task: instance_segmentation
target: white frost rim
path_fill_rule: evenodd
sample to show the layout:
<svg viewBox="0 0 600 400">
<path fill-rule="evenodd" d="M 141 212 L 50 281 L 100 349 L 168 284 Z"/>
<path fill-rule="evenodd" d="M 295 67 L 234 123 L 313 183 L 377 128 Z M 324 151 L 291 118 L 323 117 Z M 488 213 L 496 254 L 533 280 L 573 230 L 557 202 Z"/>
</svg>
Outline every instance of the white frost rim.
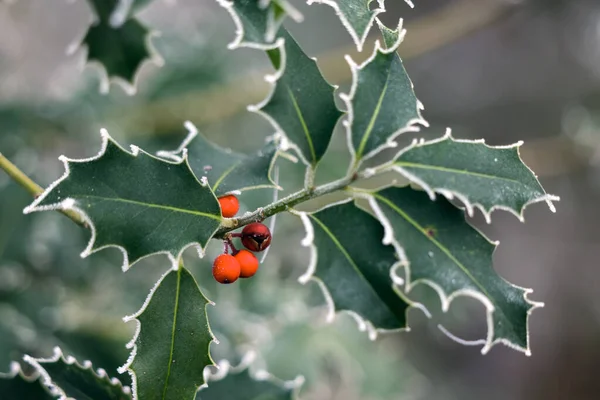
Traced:
<svg viewBox="0 0 600 400">
<path fill-rule="evenodd" d="M 354 109 L 352 103 L 356 94 L 360 72 L 370 64 L 380 54 L 387 55 L 396 52 L 398 47 L 402 42 L 405 36 L 402 27 L 402 20 L 400 20 L 397 30 L 398 32 L 398 39 L 394 45 L 387 49 L 382 46 L 379 40 L 375 41 L 375 46 L 373 52 L 369 58 L 359 65 L 347 54 L 345 58 L 351 69 L 352 77 L 352 84 L 349 93 L 340 93 L 340 98 L 346 106 L 346 112 L 347 116 L 342 122 L 346 130 L 347 142 L 352 159 L 348 173 L 351 174 L 355 172 L 363 161 L 368 159 L 382 151 L 388 148 L 397 147 L 396 138 L 403 133 L 420 131 L 420 125 L 427 128 L 430 124 L 424 119 L 421 113 L 424 108 L 423 104 L 416 98 L 416 105 L 417 117 L 408 121 L 405 126 L 390 134 L 387 139 L 386 143 L 374 149 L 362 156 L 361 160 L 357 163 L 356 154 L 352 140 L 352 126 L 354 119 Z M 414 94 L 414 85 L 407 73 L 406 77 L 409 81 Z"/>
<path fill-rule="evenodd" d="M 275 119 L 261 110 L 271 101 L 276 89 L 277 82 L 284 74 L 286 69 L 287 57 L 284 38 L 277 39 L 275 48 L 277 48 L 280 53 L 280 65 L 274 74 L 268 74 L 264 76 L 265 81 L 271 84 L 272 89 L 267 97 L 258 104 L 250 105 L 247 108 L 248 111 L 256 113 L 260 115 L 268 121 L 275 128 L 276 132 L 275 136 L 280 138 L 282 145 L 284 151 L 290 149 L 294 151 L 302 161 L 306 165 L 310 168 L 311 164 L 299 148 L 286 134 L 284 130 Z M 335 92 L 338 88 L 338 86 L 329 84 L 323 76 L 323 80 L 333 89 L 332 96 L 333 98 Z M 317 58 L 306 56 L 314 62 L 318 69 Z"/>
<path fill-rule="evenodd" d="M 130 264 L 127 250 L 122 246 L 118 244 L 109 244 L 96 248 L 94 246 L 96 235 L 96 227 L 85 211 L 78 207 L 75 199 L 67 198 L 58 203 L 42 206 L 38 206 L 60 183 L 68 178 L 70 174 L 70 163 L 86 163 L 100 159 L 104 154 L 108 145 L 109 141 L 118 147 L 126 154 L 136 157 L 141 154 L 171 165 L 184 165 L 195 178 L 187 159 L 187 155 L 185 150 L 180 162 L 173 162 L 160 158 L 154 156 L 142 150 L 136 146 L 131 145 L 131 153 L 121 147 L 109 134 L 105 128 L 100 130 L 102 141 L 100 152 L 95 156 L 84 159 L 70 159 L 64 156 L 58 157 L 63 163 L 65 168 L 65 172 L 61 177 L 46 188 L 42 194 L 23 210 L 24 214 L 40 211 L 57 210 L 70 210 L 75 212 L 82 217 L 91 231 L 91 236 L 86 248 L 81 252 L 81 257 L 84 258 L 96 252 L 106 248 L 113 247 L 117 248 L 123 255 L 122 271 L 126 272 L 133 265 L 142 260 L 153 255 L 160 254 L 165 254 L 171 262 L 173 271 L 178 269 L 178 261 L 185 250 L 190 247 L 195 247 L 202 259 L 204 252 L 204 248 L 200 242 L 191 242 L 186 245 L 175 255 L 166 250 L 148 254 L 136 260 Z M 201 180 L 197 182 L 203 186 L 207 186 L 207 182 Z"/>
<path fill-rule="evenodd" d="M 448 311 L 453 300 L 462 296 L 474 298 L 482 303 L 486 309 L 486 319 L 488 331 L 485 340 L 481 341 L 467 341 L 459 338 L 445 329 L 441 329 L 449 338 L 463 344 L 468 344 L 472 345 L 477 344 L 484 343 L 481 353 L 485 355 L 496 343 L 502 343 L 511 348 L 524 353 L 528 356 L 531 356 L 530 343 L 529 318 L 534 309 L 545 306 L 542 302 L 534 302 L 528 299 L 528 294 L 534 291 L 528 288 L 523 288 L 506 281 L 512 287 L 523 291 L 523 297 L 526 303 L 532 306 L 527 312 L 526 321 L 526 347 L 524 348 L 504 338 L 493 340 L 494 336 L 494 326 L 493 315 L 495 308 L 489 299 L 479 292 L 469 289 L 459 290 L 448 295 L 441 286 L 433 281 L 427 279 L 423 279 L 412 281 L 410 274 L 410 261 L 406 265 L 406 270 L 404 290 L 407 295 L 415 286 L 422 283 L 429 286 L 437 292 L 440 298 L 443 313 Z M 372 195 L 369 201 L 370 205 L 379 211 L 375 211 L 384 227 L 391 227 L 391 224 L 385 215 L 378 206 L 377 201 Z M 397 252 L 404 254 L 404 249 L 392 232 L 390 237 L 386 232 L 387 238 L 391 237 L 391 244 L 395 247 Z M 483 237 L 496 247 L 499 242 L 491 242 L 484 234 Z M 359 194 L 362 196 L 369 196 L 365 194 Z"/>
<path fill-rule="evenodd" d="M 187 154 L 189 160 L 189 153 L 188 148 L 195 138 L 201 135 L 197 127 L 190 120 L 184 121 L 184 126 L 188 133 L 177 149 L 173 150 L 162 150 L 157 152 L 155 156 L 176 162 L 182 162 L 184 156 Z M 270 162 L 269 168 L 267 172 L 267 178 L 272 185 L 262 185 L 242 187 L 235 192 L 240 192 L 249 190 L 273 188 L 277 190 L 284 190 L 274 178 L 274 169 L 279 156 L 286 158 L 285 154 L 285 150 L 279 137 L 272 136 L 267 138 L 266 142 L 271 141 L 275 142 L 276 150 Z M 230 149 L 221 147 L 211 142 L 212 145 L 224 153 L 234 154 L 239 156 L 252 157 L 258 153 L 250 155 L 234 152 Z M 205 136 L 204 140 L 210 142 Z M 230 193 L 233 194 L 240 194 L 238 193 Z"/>
<path fill-rule="evenodd" d="M 238 14 L 235 9 L 235 5 L 233 1 L 223 0 L 217 0 L 217 3 L 227 11 L 233 20 L 236 29 L 234 40 L 228 44 L 228 49 L 247 48 L 252 48 L 262 50 L 271 50 L 278 47 L 278 40 L 272 43 L 261 43 L 246 41 L 244 37 L 245 33 L 244 26 Z M 302 14 L 286 2 L 285 7 L 286 14 L 282 18 L 276 19 L 272 10 L 267 10 L 267 25 L 264 40 L 266 42 L 274 40 L 278 29 L 287 14 L 299 23 L 303 18 Z M 271 0 L 263 1 L 259 1 L 259 7 L 266 8 L 270 5 Z"/>
<path fill-rule="evenodd" d="M 362 332 L 366 331 L 370 340 L 376 340 L 379 334 L 384 334 L 398 332 L 407 332 L 411 330 L 408 321 L 409 311 L 413 308 L 420 309 L 429 319 L 431 315 L 423 305 L 414 302 L 407 298 L 398 287 L 404 283 L 403 278 L 397 275 L 397 271 L 402 267 L 408 267 L 408 261 L 403 256 L 404 252 L 398 253 L 400 260 L 390 266 L 390 275 L 392 282 L 392 289 L 396 292 L 398 296 L 408 304 L 405 314 L 406 326 L 394 329 L 385 329 L 375 327 L 371 322 L 352 310 L 336 310 L 333 299 L 324 282 L 315 275 L 318 258 L 317 246 L 314 243 L 314 228 L 308 213 L 290 209 L 290 213 L 299 217 L 303 224 L 306 232 L 306 236 L 301 243 L 303 247 L 308 247 L 310 252 L 310 259 L 308 267 L 305 273 L 298 278 L 298 283 L 305 284 L 312 281 L 318 284 L 323 293 L 328 309 L 326 320 L 328 324 L 334 321 L 337 314 L 347 314 L 356 321 L 358 329 Z M 349 198 L 328 205 L 309 214 L 313 214 L 327 208 L 332 207 L 351 202 L 355 198 Z M 386 241 L 390 240 L 388 231 L 384 225 L 385 235 L 382 244 L 390 244 Z"/>
<path fill-rule="evenodd" d="M 159 31 L 150 29 L 146 36 L 145 41 L 146 48 L 148 52 L 148 57 L 139 64 L 131 82 L 117 76 L 109 76 L 108 72 L 102 63 L 96 60 L 88 61 L 88 55 L 89 51 L 84 42 L 85 37 L 91 27 L 99 22 L 95 15 L 95 11 L 91 5 L 89 5 L 93 16 L 91 17 L 88 28 L 81 37 L 67 46 L 66 51 L 66 55 L 72 55 L 82 48 L 84 56 L 81 60 L 82 61 L 78 68 L 82 74 L 87 68 L 95 69 L 100 77 L 99 93 L 104 94 L 108 94 L 110 90 L 111 82 L 121 87 L 127 95 L 132 96 L 136 94 L 141 70 L 147 64 L 153 64 L 158 67 L 164 66 L 165 62 L 152 42 L 152 39 L 162 35 Z M 126 20 L 121 21 L 116 9 L 127 7 L 127 2 L 133 0 L 121 0 L 111 15 L 109 25 L 114 28 L 122 26 Z M 147 27 L 139 21 L 142 26 Z"/>
<path fill-rule="evenodd" d="M 395 160 L 403 154 L 415 148 L 426 146 L 442 142 L 448 140 L 455 142 L 461 143 L 482 144 L 491 149 L 516 149 L 518 157 L 521 162 L 531 173 L 539 184 L 539 181 L 533 171 L 523 162 L 519 153 L 519 149 L 523 142 L 521 141 L 511 145 L 503 146 L 490 146 L 486 144 L 484 139 L 474 140 L 460 139 L 456 139 L 452 137 L 450 128 L 447 128 L 445 135 L 439 138 L 428 141 L 421 139 L 414 139 L 412 143 L 395 155 L 393 161 L 391 161 L 389 169 L 397 172 L 418 185 L 427 193 L 432 201 L 436 199 L 436 193 L 441 194 L 449 200 L 456 198 L 465 206 L 468 216 L 473 217 L 474 213 L 474 209 L 479 209 L 482 213 L 487 223 L 491 223 L 491 215 L 493 211 L 498 210 L 506 211 L 516 216 L 523 223 L 525 210 L 529 205 L 540 202 L 546 202 L 551 212 L 555 213 L 556 209 L 552 201 L 560 201 L 560 197 L 553 195 L 545 194 L 524 204 L 520 212 L 509 207 L 501 205 L 492 206 L 488 211 L 482 204 L 475 202 L 471 202 L 468 197 L 460 193 L 450 189 L 442 187 L 431 187 L 424 181 L 400 166 L 394 165 Z"/>
<path fill-rule="evenodd" d="M 41 364 L 46 363 L 54 363 L 62 360 L 65 363 L 69 365 L 74 365 L 80 369 L 89 371 L 98 378 L 103 380 L 107 380 L 110 385 L 118 387 L 126 394 L 131 394 L 131 389 L 127 386 L 123 386 L 121 382 L 116 378 L 109 377 L 105 370 L 101 368 L 95 370 L 92 365 L 92 362 L 88 360 L 83 361 L 80 365 L 75 358 L 71 356 L 67 356 L 65 357 L 61 349 L 58 346 L 53 349 L 53 356 L 48 358 L 34 358 L 28 355 L 24 355 L 24 361 L 32 365 L 42 378 L 42 382 L 50 391 L 52 395 L 59 396 L 59 400 L 67 400 L 69 398 L 62 388 L 55 384 L 49 374 Z"/>
<path fill-rule="evenodd" d="M 359 34 L 349 21 L 346 15 L 341 10 L 337 1 L 331 0 L 308 0 L 307 5 L 318 4 L 323 4 L 332 7 L 344 27 L 349 33 L 359 52 L 362 52 L 365 41 L 373 25 L 377 15 L 386 11 L 385 7 L 384 0 L 377 0 L 378 6 L 375 10 L 370 10 L 372 13 L 363 33 Z M 370 1 L 366 4 L 367 9 L 369 6 Z M 337 0 L 341 2 L 345 0 Z"/>
<path fill-rule="evenodd" d="M 237 366 L 232 366 L 228 360 L 220 360 L 215 366 L 216 370 L 213 372 L 209 368 L 205 368 L 203 375 L 205 383 L 200 387 L 199 392 L 209 387 L 209 382 L 214 381 L 218 381 L 226 378 L 230 374 L 237 374 L 247 370 L 252 379 L 258 381 L 267 381 L 275 385 L 292 391 L 293 398 L 296 399 L 299 391 L 305 380 L 303 376 L 299 375 L 295 379 L 288 381 L 282 380 L 274 376 L 264 369 L 253 369 L 252 365 L 256 359 L 257 355 L 255 351 L 248 351 Z"/>
<path fill-rule="evenodd" d="M 154 294 L 162 282 L 170 273 L 176 272 L 170 269 L 162 275 L 160 279 L 153 286 L 140 309 L 134 314 L 123 317 L 123 321 L 126 323 L 132 321 L 136 322 L 136 328 L 133 337 L 125 346 L 127 349 L 131 349 L 131 352 L 125 364 L 117 369 L 118 373 L 122 374 L 126 372 L 131 376 L 132 382 L 132 388 L 131 392 L 133 400 L 138 400 L 137 387 L 137 375 L 131 366 L 137 354 L 137 347 L 136 342 L 141 331 L 141 323 L 138 318 L 146 309 L 150 303 Z M 208 330 L 212 339 L 209 343 L 209 349 L 212 343 L 219 344 L 218 340 L 214 335 L 210 327 L 206 308 L 209 304 L 213 306 L 216 304 L 208 299 L 202 294 L 203 297 L 208 301 L 204 309 L 205 315 L 207 319 L 207 324 Z M 211 366 L 207 364 L 204 368 L 203 373 Z M 215 364 L 209 352 L 209 359 Z M 192 277 L 197 286 L 198 286 L 193 275 Z"/>
</svg>

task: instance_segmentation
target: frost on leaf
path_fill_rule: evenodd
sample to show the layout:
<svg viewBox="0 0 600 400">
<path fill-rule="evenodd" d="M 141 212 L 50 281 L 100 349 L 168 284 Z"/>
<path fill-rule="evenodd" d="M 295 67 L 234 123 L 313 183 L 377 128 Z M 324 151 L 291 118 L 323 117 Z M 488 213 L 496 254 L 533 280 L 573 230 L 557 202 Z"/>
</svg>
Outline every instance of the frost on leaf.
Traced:
<svg viewBox="0 0 600 400">
<path fill-rule="evenodd" d="M 295 149 L 306 163 L 315 166 L 323 156 L 330 142 L 335 125 L 342 114 L 335 104 L 334 95 L 335 87 L 330 85 L 322 76 L 314 59 L 308 57 L 289 33 L 282 29 L 281 34 L 282 39 L 278 48 L 268 51 L 268 55 L 277 71 L 274 76 L 267 76 L 267 80 L 273 82 L 275 86 L 268 98 L 258 105 L 249 107 L 251 111 L 259 112 L 264 116 L 283 134 L 292 142 Z"/>
<path fill-rule="evenodd" d="M 361 65 L 357 65 L 350 57 L 346 57 L 352 71 L 353 81 L 350 93 L 339 95 L 347 105 L 348 117 L 344 122 L 356 163 L 377 153 L 385 148 L 394 146 L 393 141 L 397 135 L 406 132 L 419 130 L 418 124 L 428 126 L 427 122 L 421 116 L 422 105 L 417 99 L 411 82 L 401 60 L 396 51 L 404 36 L 404 31 L 400 25 L 396 31 L 392 31 L 380 25 L 384 34 L 385 50 L 377 40 L 373 54 Z"/>
<path fill-rule="evenodd" d="M 227 193 L 265 188 L 280 188 L 272 179 L 272 171 L 279 152 L 277 139 L 271 139 L 260 151 L 252 155 L 248 155 L 234 152 L 229 149 L 222 148 L 214 144 L 201 135 L 191 122 L 185 122 L 189 133 L 178 150 L 171 152 L 163 151 L 158 153 L 159 156 L 179 161 L 186 153 L 188 162 L 192 170 L 198 178 L 205 177 L 216 195 L 220 196 Z"/>
<path fill-rule="evenodd" d="M 44 386 L 40 380 L 40 374 L 37 372 L 30 376 L 26 376 L 21 369 L 19 363 L 13 361 L 9 373 L 0 373 L 0 392 L 3 400 L 22 400 L 26 399 L 45 400 L 57 399 L 57 395 L 53 394 Z"/>
<path fill-rule="evenodd" d="M 53 357 L 45 359 L 25 356 L 25 361 L 32 365 L 42 377 L 45 384 L 53 394 L 63 399 L 71 398 L 80 399 L 109 400 L 131 400 L 131 392 L 128 387 L 124 387 L 118 379 L 109 377 L 103 369 L 94 370 L 90 361 L 85 361 L 81 365 L 71 356 L 65 357 L 60 349 L 56 346 Z M 23 397 L 22 399 L 30 398 L 34 400 L 34 397 Z"/>
<path fill-rule="evenodd" d="M 137 324 L 136 334 L 127 347 L 133 349 L 126 365 L 118 369 L 121 373 L 128 371 L 132 378 L 134 399 L 166 399 L 193 400 L 198 388 L 205 383 L 203 375 L 204 368 L 214 364 L 210 356 L 209 347 L 214 338 L 210 329 L 206 313 L 206 307 L 209 302 L 201 292 L 195 280 L 188 270 L 182 266 L 177 270 L 170 270 L 160 279 L 152 290 L 141 309 L 134 315 L 124 318 L 125 321 L 135 320 Z"/>
<path fill-rule="evenodd" d="M 233 367 L 225 360 L 219 362 L 216 368 L 212 367 L 205 370 L 205 380 L 207 384 L 201 388 L 196 397 L 196 400 L 246 399 L 292 400 L 297 399 L 298 392 L 304 380 L 301 376 L 291 381 L 283 381 L 263 370 L 251 370 L 251 363 L 254 358 L 254 353 L 248 353 L 243 359 L 240 365 Z"/>
<path fill-rule="evenodd" d="M 311 248 L 311 263 L 306 273 L 300 277 L 300 282 L 305 283 L 312 278 L 318 282 L 326 295 L 330 308 L 329 320 L 333 319 L 335 311 L 347 312 L 356 319 L 361 330 L 368 330 L 369 336 L 374 340 L 379 330 L 390 330 L 407 329 L 406 313 L 411 305 L 402 295 L 396 287 L 403 282 L 396 274 L 396 269 L 407 263 L 402 254 L 398 258 L 383 225 L 373 216 L 357 207 L 354 203 L 345 202 L 338 203 L 311 214 L 299 213 L 308 233 L 302 244 Z"/>
<path fill-rule="evenodd" d="M 487 310 L 488 333 L 482 350 L 484 354 L 495 344 L 500 342 L 529 354 L 528 318 L 533 309 L 542 305 L 529 300 L 527 296 L 532 290 L 518 287 L 507 282 L 494 271 L 492 265 L 492 254 L 497 244 L 491 242 L 482 234 L 467 223 L 463 212 L 441 197 L 432 202 L 426 193 L 406 187 L 402 188 L 394 187 L 372 194 L 374 207 L 379 208 L 378 214 L 392 228 L 396 247 L 403 250 L 409 262 L 406 274 L 405 294 L 409 292 L 417 283 L 424 283 L 435 289 L 441 297 L 443 311 L 447 311 L 453 299 L 459 296 L 470 296 L 482 302 Z"/>
<path fill-rule="evenodd" d="M 309 5 L 316 3 L 328 5 L 333 8 L 344 26 L 348 31 L 354 42 L 358 51 L 362 51 L 364 43 L 377 15 L 381 13 L 385 12 L 384 0 L 377 0 L 377 6 L 372 9 L 371 4 L 375 0 L 308 0 Z"/>
<path fill-rule="evenodd" d="M 217 0 L 219 4 L 227 10 L 231 16 L 236 26 L 236 36 L 233 42 L 229 43 L 229 48 L 234 49 L 240 47 L 248 47 L 262 49 L 271 49 L 277 46 L 276 40 L 278 36 L 277 33 L 284 19 L 289 16 L 299 23 L 304 17 L 286 0 Z"/>
<path fill-rule="evenodd" d="M 469 215 L 473 215 L 474 208 L 480 208 L 489 223 L 491 219 L 490 213 L 495 209 L 504 209 L 514 214 L 523 220 L 523 211 L 528 204 L 546 200 L 553 211 L 552 200 L 559 200 L 556 196 L 547 195 L 534 174 L 520 159 L 519 150 L 521 143 L 509 146 L 487 146 L 483 140 L 456 140 L 448 132 L 444 137 L 430 141 L 416 141 L 396 155 L 391 167 L 422 187 L 433 201 L 437 192 L 451 199 L 455 197 L 463 202 Z"/>
<path fill-rule="evenodd" d="M 106 78 L 101 87 L 101 91 L 106 92 L 109 88 L 109 82 L 113 80 L 121 85 L 130 94 L 135 93 L 136 75 L 144 61 L 152 60 L 158 65 L 162 65 L 163 61 L 152 47 L 150 40 L 152 33 L 135 18 L 131 16 L 131 12 L 145 5 L 147 1 L 139 1 L 134 2 L 122 0 L 90 0 L 89 2 L 94 11 L 96 17 L 83 39 L 80 45 L 87 48 L 87 62 L 98 62 L 106 72 Z"/>
<path fill-rule="evenodd" d="M 81 255 L 85 257 L 95 251 L 112 246 L 119 247 L 124 255 L 124 269 L 139 260 L 152 254 L 166 253 L 174 265 L 184 249 L 193 244 L 203 249 L 220 224 L 221 218 L 219 204 L 209 186 L 199 183 L 192 172 L 185 157 L 178 163 L 168 162 L 152 156 L 133 146 L 132 153 L 127 152 L 111 139 L 107 132 L 102 130 L 103 142 L 101 153 L 93 158 L 80 160 L 70 160 L 62 156 L 66 173 L 23 211 L 28 212 L 48 210 L 73 210 L 82 215 L 92 230 L 90 242 Z"/>
</svg>

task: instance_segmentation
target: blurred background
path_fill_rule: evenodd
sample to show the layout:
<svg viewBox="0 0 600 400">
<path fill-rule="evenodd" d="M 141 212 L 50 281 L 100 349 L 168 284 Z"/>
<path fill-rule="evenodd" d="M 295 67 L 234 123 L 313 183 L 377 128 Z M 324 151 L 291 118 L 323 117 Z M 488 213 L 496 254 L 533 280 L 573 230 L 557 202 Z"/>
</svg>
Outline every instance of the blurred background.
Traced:
<svg viewBox="0 0 600 400">
<path fill-rule="evenodd" d="M 600 308 L 598 258 L 600 251 L 600 4 L 599 0 L 417 0 L 413 10 L 402 1 L 388 0 L 384 21 L 393 27 L 401 16 L 409 33 L 400 50 L 431 127 L 416 136 L 430 138 L 441 136 L 448 125 L 458 138 L 485 138 L 488 144 L 504 145 L 523 140 L 522 156 L 549 192 L 561 197 L 554 215 L 541 203 L 525 211 L 526 225 L 508 213 L 494 212 L 490 226 L 478 214 L 472 222 L 500 244 L 495 256 L 495 269 L 510 282 L 535 289 L 530 298 L 547 304 L 530 317 L 531 358 L 498 344 L 484 357 L 478 347 L 464 347 L 443 336 L 435 325 L 441 320 L 462 337 L 475 340 L 485 335 L 484 308 L 473 301 L 457 300 L 448 314 L 429 320 L 418 311 L 411 312 L 411 333 L 384 335 L 372 343 L 349 317 L 339 316 L 333 324 L 326 324 L 323 296 L 315 284 L 299 285 L 296 280 L 307 268 L 308 252 L 298 244 L 304 233 L 300 221 L 285 215 L 278 219 L 271 253 L 255 278 L 232 286 L 215 285 L 208 264 L 221 248 L 216 242 L 203 261 L 192 250 L 185 255 L 187 263 L 206 295 L 218 305 L 209 308 L 210 322 L 220 343 L 212 345 L 213 358 L 238 362 L 248 349 L 258 351 L 257 365 L 284 379 L 305 375 L 301 399 L 597 399 L 600 392 Z M 256 151 L 274 130 L 260 116 L 246 112 L 245 106 L 262 100 L 270 90 L 262 76 L 271 70 L 264 52 L 253 50 L 226 50 L 235 30 L 229 15 L 212 0 L 154 0 L 137 15 L 141 22 L 162 33 L 151 40 L 166 65 L 144 64 L 138 76 L 137 95 L 131 96 L 114 84 L 107 95 L 98 93 L 101 79 L 96 68 L 84 68 L 85 50 L 66 54 L 84 35 L 93 14 L 85 1 L 51 0 L 0 1 L 0 151 L 44 187 L 64 173 L 58 155 L 78 158 L 96 155 L 100 144 L 99 128 L 104 127 L 122 144 L 134 143 L 147 150 L 174 149 L 185 136 L 182 122 L 191 119 L 213 142 L 244 152 Z M 169 266 L 161 255 L 144 260 L 123 275 L 121 253 L 109 248 L 84 259 L 79 257 L 90 235 L 59 213 L 21 214 L 32 198 L 0 171 L 0 371 L 7 371 L 10 360 L 21 360 L 23 355 L 49 356 L 56 344 L 80 359 L 89 359 L 113 375 L 129 356 L 125 347 L 135 327 L 120 320 L 139 309 L 152 285 Z M 305 23 L 285 22 L 308 55 L 317 57 L 327 79 L 347 91 L 350 72 L 342 57 L 349 52 L 359 61 L 371 54 L 375 32 L 361 55 L 356 55 L 349 37 L 330 7 L 291 1 L 305 15 Z M 336 135 L 317 177 L 320 182 L 338 177 L 345 173 L 349 158 L 341 129 Z M 282 187 L 291 192 L 302 184 L 303 169 L 283 159 L 279 162 Z M 242 194 L 242 212 L 270 202 L 273 193 L 259 190 Z M 415 295 L 439 309 L 439 301 L 426 288 L 417 287 Z"/>
</svg>

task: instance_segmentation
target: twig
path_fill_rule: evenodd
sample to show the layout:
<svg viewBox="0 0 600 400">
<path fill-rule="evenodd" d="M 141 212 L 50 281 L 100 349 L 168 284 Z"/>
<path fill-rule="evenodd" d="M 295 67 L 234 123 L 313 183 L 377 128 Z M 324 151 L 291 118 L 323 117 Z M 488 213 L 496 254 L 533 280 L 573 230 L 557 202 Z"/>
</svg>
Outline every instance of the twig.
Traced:
<svg viewBox="0 0 600 400">
<path fill-rule="evenodd" d="M 36 183 L 24 173 L 15 165 L 7 159 L 4 155 L 0 153 L 0 169 L 4 170 L 12 179 L 30 193 L 35 198 L 43 193 L 43 188 Z M 71 219 L 76 223 L 82 226 L 86 227 L 87 225 L 84 219 L 78 214 L 70 210 L 58 210 L 63 214 Z"/>
</svg>

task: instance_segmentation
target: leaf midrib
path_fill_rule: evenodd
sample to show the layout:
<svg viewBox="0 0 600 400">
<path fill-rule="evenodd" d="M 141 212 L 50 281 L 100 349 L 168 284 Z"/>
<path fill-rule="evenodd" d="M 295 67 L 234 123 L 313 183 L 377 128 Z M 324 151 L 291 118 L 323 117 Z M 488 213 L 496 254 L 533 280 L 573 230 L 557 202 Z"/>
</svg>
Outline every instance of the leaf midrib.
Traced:
<svg viewBox="0 0 600 400">
<path fill-rule="evenodd" d="M 181 275 L 181 271 L 183 267 L 180 265 L 177 271 L 177 281 L 175 297 L 174 313 L 172 327 L 172 331 L 170 348 L 169 359 L 167 368 L 167 372 L 164 386 L 163 390 L 162 399 L 165 400 L 168 387 L 168 383 L 170 376 L 173 359 L 174 346 L 176 329 L 177 316 L 179 303 L 180 289 Z"/>
<path fill-rule="evenodd" d="M 431 165 L 414 163 L 410 162 L 400 161 L 396 161 L 393 165 L 401 166 L 410 167 L 408 168 L 425 169 L 434 170 L 444 172 L 460 174 L 469 175 L 475 176 L 488 179 L 495 179 L 502 180 L 515 183 L 521 185 L 526 186 L 521 182 L 514 179 L 498 176 L 491 175 L 482 173 L 465 170 L 440 166 Z"/>
<path fill-rule="evenodd" d="M 372 116 L 366 129 L 363 136 L 356 154 L 356 158 L 359 159 L 361 158 L 364 152 L 366 145 L 374 126 L 380 112 L 381 106 L 387 90 L 390 80 L 392 68 L 390 64 L 387 74 L 385 83 L 379 98 Z"/>
<path fill-rule="evenodd" d="M 347 251 L 323 222 L 313 215 L 310 215 L 311 218 L 319 224 L 319 225 L 330 238 L 339 249 L 346 258 L 358 275 L 364 280 L 375 295 L 375 297 L 381 300 L 381 301 L 392 314 L 392 315 L 396 315 L 393 311 L 383 299 L 379 295 L 379 294 L 373 287 L 371 283 L 364 275 Z"/>
<path fill-rule="evenodd" d="M 212 188 L 213 191 L 216 191 L 218 187 L 227 176 L 242 163 L 239 161 L 233 164 L 233 165 L 223 172 L 223 173 L 217 180 Z"/>
<path fill-rule="evenodd" d="M 302 127 L 308 143 L 313 163 L 317 163 L 317 158 L 311 136 L 306 123 L 304 119 L 303 115 L 295 98 L 295 96 L 291 89 L 288 86 L 288 94 L 292 102 L 292 103 Z"/>
<path fill-rule="evenodd" d="M 105 201 L 112 201 L 133 204 L 146 207 L 152 208 L 156 208 L 176 212 L 195 215 L 214 219 L 219 221 L 222 219 L 215 215 L 192 210 L 188 210 L 170 206 L 148 203 L 128 199 L 113 197 L 108 197 L 89 195 L 80 195 L 77 197 L 84 198 L 99 199 Z"/>
<path fill-rule="evenodd" d="M 383 202 L 395 211 L 420 232 L 431 242 L 437 246 L 444 254 L 454 262 L 481 291 L 486 296 L 491 299 L 493 298 L 487 291 L 470 272 L 465 265 L 462 264 L 449 250 L 449 249 L 427 233 L 426 229 L 413 219 L 406 213 L 388 199 L 378 194 L 373 194 L 374 197 Z"/>
</svg>

